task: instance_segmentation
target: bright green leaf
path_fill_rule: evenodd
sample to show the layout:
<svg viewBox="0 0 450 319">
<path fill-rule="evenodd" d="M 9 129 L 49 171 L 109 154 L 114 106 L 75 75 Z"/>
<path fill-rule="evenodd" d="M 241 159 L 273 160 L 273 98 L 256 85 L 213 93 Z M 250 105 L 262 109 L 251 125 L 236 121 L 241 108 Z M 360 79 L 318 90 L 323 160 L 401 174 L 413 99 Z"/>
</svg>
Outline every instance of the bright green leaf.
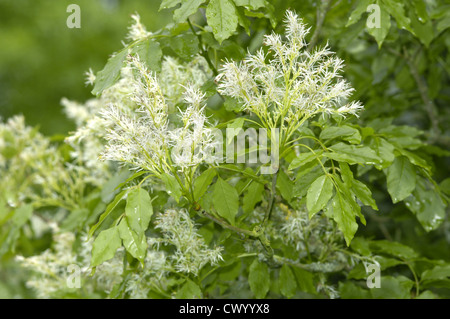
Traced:
<svg viewBox="0 0 450 319">
<path fill-rule="evenodd" d="M 167 9 L 172 8 L 176 6 L 183 1 L 181 0 L 163 0 L 160 6 L 159 11 L 165 9 Z"/>
<path fill-rule="evenodd" d="M 120 236 L 123 242 L 125 248 L 133 257 L 138 259 L 143 265 L 147 250 L 147 243 L 145 234 L 139 235 L 129 227 L 127 219 L 123 218 L 118 227 Z"/>
<path fill-rule="evenodd" d="M 132 51 L 133 54 L 137 54 L 142 62 L 146 64 L 150 70 L 157 72 L 161 71 L 161 65 L 162 51 L 159 43 L 151 39 L 146 39 L 133 46 Z"/>
<path fill-rule="evenodd" d="M 307 195 L 307 208 L 309 212 L 309 217 L 312 218 L 312 216 L 325 207 L 333 195 L 333 190 L 334 188 L 333 183 L 330 177 L 326 175 L 322 175 L 313 182 L 308 190 Z"/>
<path fill-rule="evenodd" d="M 175 22 L 179 23 L 184 22 L 188 19 L 190 15 L 196 13 L 200 5 L 206 1 L 207 0 L 182 0 L 182 4 L 179 8 L 174 11 L 174 15 L 173 18 Z"/>
<path fill-rule="evenodd" d="M 350 245 L 351 241 L 355 234 L 358 228 L 358 225 L 355 219 L 356 215 L 358 215 L 358 212 L 355 212 L 352 206 L 340 191 L 337 191 L 331 202 L 331 205 L 328 206 L 327 216 L 331 216 L 336 222 L 339 228 L 344 235 L 345 240 L 348 246 Z"/>
<path fill-rule="evenodd" d="M 238 25 L 238 18 L 236 13 L 236 9 L 233 2 L 230 0 L 211 0 L 207 7 L 206 14 L 208 25 L 212 27 L 215 38 L 221 43 L 232 35 L 236 29 Z"/>
<path fill-rule="evenodd" d="M 164 182 L 167 193 L 173 197 L 176 201 L 178 203 L 180 198 L 182 194 L 182 191 L 180 185 L 177 180 L 174 176 L 166 173 L 163 173 L 161 176 L 162 181 Z"/>
<path fill-rule="evenodd" d="M 262 200 L 264 192 L 264 185 L 261 184 L 256 182 L 252 182 L 248 188 L 243 198 L 243 210 L 246 214 L 252 212 L 256 204 Z"/>
<path fill-rule="evenodd" d="M 153 210 L 151 200 L 149 195 L 147 191 L 139 187 L 131 190 L 128 195 L 125 210 L 125 214 L 129 224 L 130 228 L 135 231 L 138 235 L 142 235 L 148 227 L 151 218 L 153 214 Z"/>
<path fill-rule="evenodd" d="M 210 168 L 205 171 L 198 177 L 196 179 L 194 183 L 194 197 L 197 202 L 203 195 L 204 195 L 216 174 L 216 172 L 214 168 Z"/>
<path fill-rule="evenodd" d="M 119 232 L 118 227 L 113 227 L 106 230 L 103 230 L 96 238 L 93 243 L 92 250 L 91 266 L 94 267 L 114 257 L 116 251 L 121 245 L 121 241 Z"/>
</svg>

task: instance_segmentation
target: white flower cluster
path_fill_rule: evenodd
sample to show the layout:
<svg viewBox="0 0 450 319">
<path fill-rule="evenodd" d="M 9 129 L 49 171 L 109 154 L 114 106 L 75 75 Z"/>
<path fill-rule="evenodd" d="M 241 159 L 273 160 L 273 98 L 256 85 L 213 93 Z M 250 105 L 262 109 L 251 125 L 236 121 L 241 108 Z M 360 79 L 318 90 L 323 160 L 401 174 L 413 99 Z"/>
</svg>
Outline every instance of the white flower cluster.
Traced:
<svg viewBox="0 0 450 319">
<path fill-rule="evenodd" d="M 35 206 L 43 206 L 48 205 L 69 208 L 77 208 L 76 202 L 83 193 L 87 183 L 97 185 L 105 178 L 92 179 L 91 171 L 81 163 L 67 163 L 57 147 L 51 144 L 50 140 L 32 128 L 26 125 L 23 116 L 16 116 L 11 118 L 5 123 L 0 123 L 0 177 L 0 183 L 1 197 L 6 195 L 9 206 L 15 207 L 30 199 L 34 201 Z"/>
<path fill-rule="evenodd" d="M 135 14 L 131 15 L 131 17 L 134 21 L 134 22 L 129 28 L 129 32 L 127 36 L 127 39 L 129 39 L 133 41 L 140 40 L 148 37 L 152 35 L 152 33 L 146 30 L 146 27 L 141 23 L 139 14 L 135 13 Z"/>
<path fill-rule="evenodd" d="M 51 226 L 53 233 L 53 247 L 49 248 L 39 255 L 27 257 L 17 256 L 16 261 L 20 263 L 22 267 L 29 269 L 33 273 L 25 285 L 35 291 L 38 298 L 59 298 L 59 294 L 63 295 L 67 292 L 93 294 L 99 291 L 110 292 L 114 286 L 122 281 L 123 263 L 123 249 L 112 259 L 98 266 L 94 275 L 90 277 L 90 270 L 89 265 L 92 246 L 92 240 L 88 241 L 85 233 L 82 237 L 81 246 L 78 251 L 74 250 L 75 234 L 70 232 L 61 232 L 56 224 L 52 223 Z M 81 287 L 71 287 L 69 286 L 72 281 L 78 274 Z M 74 272 L 73 265 L 79 269 L 79 273 Z M 80 288 L 83 290 L 76 290 Z"/>
<path fill-rule="evenodd" d="M 203 102 L 204 96 L 199 90 L 191 86 L 186 87 L 183 97 L 187 107 L 183 112 L 180 108 L 182 127 L 171 128 L 169 124 L 169 108 L 157 77 L 150 73 L 144 63 L 141 62 L 138 56 L 130 56 L 128 60 L 128 67 L 134 71 L 135 77 L 127 84 L 132 87 L 132 92 L 129 97 L 138 107 L 134 110 L 128 109 L 112 104 L 100 113 L 104 122 L 109 129 L 106 138 L 108 142 L 102 155 L 102 159 L 115 161 L 128 164 L 134 169 L 150 171 L 158 175 L 165 172 L 170 172 L 173 165 L 183 170 L 196 165 L 205 160 L 216 146 L 213 137 L 213 130 L 208 123 L 205 115 Z"/>
<path fill-rule="evenodd" d="M 164 214 L 160 214 L 157 218 L 156 224 L 156 228 L 161 230 L 163 237 L 163 243 L 172 245 L 176 247 L 175 253 L 170 257 L 175 263 L 174 267 L 177 271 L 189 273 L 197 275 L 203 266 L 209 263 L 214 265 L 223 260 L 221 255 L 222 247 L 217 247 L 213 249 L 209 249 L 202 236 L 198 234 L 196 227 L 186 210 L 178 210 L 168 209 Z"/>
<path fill-rule="evenodd" d="M 327 47 L 313 52 L 306 50 L 305 36 L 309 31 L 295 13 L 288 11 L 286 15 L 286 38 L 284 42 L 280 35 L 274 33 L 265 37 L 264 45 L 268 47 L 269 55 L 262 49 L 255 54 L 249 54 L 242 63 L 228 62 L 224 64 L 216 80 L 219 85 L 218 91 L 222 94 L 236 98 L 242 103 L 244 109 L 257 115 L 265 126 L 272 128 L 285 122 L 293 124 L 292 131 L 299 127 L 296 124 L 307 118 L 319 113 L 354 114 L 363 106 L 358 102 L 347 102 L 353 90 L 348 83 L 340 76 L 344 63 L 341 59 L 334 57 Z"/>
<path fill-rule="evenodd" d="M 169 106 L 170 109 L 172 109 L 183 100 L 184 88 L 187 86 L 199 88 L 207 82 L 213 75 L 205 59 L 201 56 L 195 56 L 188 64 L 182 64 L 176 59 L 167 55 L 163 60 L 161 68 L 161 75 L 158 79 L 161 87 L 166 97 L 166 102 Z"/>
</svg>

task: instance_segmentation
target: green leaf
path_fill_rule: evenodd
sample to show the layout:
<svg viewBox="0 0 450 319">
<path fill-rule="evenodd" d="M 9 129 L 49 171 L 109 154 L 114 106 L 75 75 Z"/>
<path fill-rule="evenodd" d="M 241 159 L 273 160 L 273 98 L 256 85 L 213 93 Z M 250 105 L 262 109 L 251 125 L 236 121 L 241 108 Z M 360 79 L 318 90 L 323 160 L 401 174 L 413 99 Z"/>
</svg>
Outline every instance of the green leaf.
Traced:
<svg viewBox="0 0 450 319">
<path fill-rule="evenodd" d="M 236 9 L 233 2 L 230 0 L 211 0 L 206 9 L 206 14 L 208 25 L 212 27 L 214 35 L 218 42 L 221 43 L 232 35 L 236 29 L 238 25 L 238 18 L 236 13 Z"/>
<path fill-rule="evenodd" d="M 189 279 L 187 279 L 183 286 L 179 289 L 176 295 L 177 300 L 178 299 L 201 299 L 202 297 L 202 292 L 199 286 L 195 283 Z"/>
<path fill-rule="evenodd" d="M 14 224 L 18 227 L 22 227 L 31 217 L 33 213 L 33 208 L 31 204 L 27 204 L 17 208 L 14 212 L 14 214 L 11 219 Z"/>
<path fill-rule="evenodd" d="M 132 51 L 133 54 L 137 54 L 142 62 L 146 64 L 150 70 L 157 72 L 161 71 L 161 65 L 162 51 L 159 43 L 151 39 L 147 39 L 140 42 L 133 46 Z"/>
<path fill-rule="evenodd" d="M 268 267 L 265 263 L 261 263 L 256 258 L 250 266 L 249 271 L 248 280 L 251 290 L 257 299 L 261 299 L 265 297 L 269 290 L 270 286 L 270 276 Z"/>
<path fill-rule="evenodd" d="M 256 10 L 265 6 L 265 0 L 233 0 L 236 5 L 239 6 L 247 7 L 252 10 Z"/>
<path fill-rule="evenodd" d="M 264 192 L 264 185 L 261 184 L 256 182 L 252 182 L 248 188 L 243 198 L 243 210 L 245 213 L 249 213 L 253 211 L 256 204 L 262 200 Z"/>
<path fill-rule="evenodd" d="M 410 19 L 405 15 L 404 8 L 404 4 L 403 2 L 399 2 L 395 0 L 382 0 L 384 6 L 381 6 L 384 8 L 394 17 L 397 22 L 399 28 L 408 30 L 409 31 L 414 34 L 411 28 L 410 27 Z"/>
<path fill-rule="evenodd" d="M 301 197 L 306 195 L 308 190 L 310 186 L 319 176 L 324 175 L 324 171 L 323 171 L 321 166 L 312 162 L 307 165 L 312 164 L 314 164 L 312 169 L 308 170 L 305 174 L 298 174 L 294 185 L 293 193 L 293 197 Z M 303 173 L 301 170 L 299 173 Z M 304 167 L 308 165 L 303 166 Z"/>
<path fill-rule="evenodd" d="M 285 200 L 289 201 L 292 199 L 293 189 L 294 184 L 287 174 L 282 170 L 281 169 L 278 173 L 277 183 L 276 186 L 280 192 L 280 193 Z"/>
<path fill-rule="evenodd" d="M 232 141 L 239 133 L 242 129 L 245 119 L 241 117 L 242 118 L 237 118 L 231 122 L 227 124 L 227 145 L 229 145 Z"/>
<path fill-rule="evenodd" d="M 204 195 L 216 174 L 216 172 L 214 168 L 209 168 L 196 178 L 194 184 L 194 197 L 195 201 L 197 201 Z"/>
<path fill-rule="evenodd" d="M 377 252 L 391 255 L 397 257 L 401 259 L 412 259 L 418 257 L 418 254 L 411 248 L 407 246 L 400 243 L 384 240 L 378 240 L 376 241 L 371 241 L 370 244 L 371 249 Z"/>
<path fill-rule="evenodd" d="M 130 171 L 128 169 L 124 169 L 119 171 L 110 178 L 103 186 L 101 192 L 101 198 L 104 203 L 108 203 L 112 201 L 115 196 L 119 191 L 119 185 L 123 184 L 127 179 L 130 175 Z"/>
<path fill-rule="evenodd" d="M 414 166 L 410 162 L 406 157 L 402 156 L 396 158 L 391 166 L 387 170 L 386 174 L 387 180 L 387 185 L 388 191 L 392 199 L 393 203 L 396 203 L 403 200 L 408 196 L 409 196 L 414 189 L 416 185 L 416 174 Z"/>
<path fill-rule="evenodd" d="M 116 196 L 112 202 L 107 206 L 105 211 L 100 217 L 98 223 L 91 227 L 91 228 L 89 232 L 89 238 L 90 236 L 91 238 L 94 233 L 100 226 L 111 213 L 123 198 L 124 199 L 127 194 L 129 190 L 124 190 L 117 194 Z"/>
<path fill-rule="evenodd" d="M 374 151 L 370 148 L 365 146 L 361 146 L 349 145 L 341 142 L 331 146 L 328 148 L 334 151 L 333 153 L 329 152 L 325 152 L 323 155 L 333 160 L 346 162 L 350 164 L 374 164 L 378 163 L 380 159 Z"/>
<path fill-rule="evenodd" d="M 355 3 L 357 3 L 356 7 L 352 12 L 346 25 L 346 27 L 347 27 L 359 21 L 363 13 L 366 12 L 368 6 L 371 4 L 372 0 L 360 0 Z"/>
<path fill-rule="evenodd" d="M 327 216 L 331 216 L 336 222 L 339 229 L 343 232 L 344 237 L 348 247 L 358 228 L 358 225 L 355 220 L 355 216 L 359 213 L 354 211 L 354 208 L 345 196 L 340 192 L 342 191 L 337 191 L 336 194 L 328 207 Z"/>
<path fill-rule="evenodd" d="M 333 195 L 333 191 L 334 187 L 331 178 L 327 175 L 322 175 L 313 182 L 308 190 L 307 195 L 307 208 L 309 212 L 309 218 L 312 218 L 316 213 L 324 208 Z"/>
<path fill-rule="evenodd" d="M 80 227 L 87 218 L 90 212 L 89 209 L 85 208 L 79 208 L 69 212 L 68 216 L 66 217 L 61 225 L 61 229 L 65 230 L 66 231 L 73 231 Z"/>
<path fill-rule="evenodd" d="M 196 35 L 192 34 L 183 34 L 178 36 L 170 38 L 169 42 L 170 44 L 170 48 L 182 59 L 186 61 L 192 60 L 192 57 L 196 55 L 199 51 L 199 41 Z"/>
<path fill-rule="evenodd" d="M 354 180 L 353 183 L 352 187 L 352 191 L 355 195 L 364 205 L 371 206 L 374 210 L 378 210 L 377 204 L 376 203 L 372 196 L 372 193 L 368 187 L 363 183 L 357 180 Z"/>
<path fill-rule="evenodd" d="M 223 178 L 218 177 L 217 181 L 214 185 L 213 197 L 214 203 L 214 207 L 219 215 L 229 221 L 233 225 L 235 222 L 235 217 L 238 212 L 239 206 L 239 196 L 235 188 L 222 179 Z"/>
<path fill-rule="evenodd" d="M 389 13 L 385 8 L 385 6 L 381 5 L 380 6 L 380 1 L 376 1 L 379 6 L 380 10 L 379 23 L 379 28 L 378 26 L 374 27 L 368 27 L 368 33 L 372 35 L 375 39 L 378 45 L 378 48 L 381 48 L 383 42 L 389 32 L 391 25 L 391 21 Z M 370 14 L 368 19 L 372 18 L 371 17 Z"/>
<path fill-rule="evenodd" d="M 191 15 L 197 12 L 198 9 L 200 5 L 204 3 L 207 0 L 182 0 L 182 4 L 179 8 L 174 11 L 174 15 L 173 18 L 176 23 L 180 23 L 186 21 L 189 17 Z"/>
<path fill-rule="evenodd" d="M 153 210 L 151 200 L 149 195 L 147 191 L 139 187 L 131 190 L 128 195 L 125 210 L 125 214 L 129 224 L 130 228 L 136 232 L 140 236 L 145 232 L 148 227 L 151 218 L 153 214 Z"/>
<path fill-rule="evenodd" d="M 147 243 L 145 234 L 139 235 L 129 227 L 127 219 L 123 218 L 118 226 L 120 237 L 126 250 L 135 258 L 139 260 L 143 265 L 146 254 L 147 250 Z"/>
<path fill-rule="evenodd" d="M 388 168 L 395 159 L 394 150 L 395 149 L 393 145 L 385 140 L 386 139 L 382 138 L 376 136 L 371 138 L 369 144 L 370 148 L 374 150 L 377 155 L 380 159 L 379 164 L 375 164 L 378 169 Z"/>
<path fill-rule="evenodd" d="M 443 265 L 438 265 L 431 269 L 428 269 L 423 272 L 421 276 L 421 281 L 425 281 L 440 280 L 445 279 L 450 276 L 450 264 L 447 264 Z"/>
<path fill-rule="evenodd" d="M 323 140 L 327 140 L 337 138 L 341 138 L 345 140 L 350 142 L 352 144 L 359 144 L 361 141 L 361 135 L 358 129 L 352 127 L 347 125 L 343 125 L 338 127 L 334 126 L 327 127 L 323 129 L 319 137 L 319 138 Z"/>
<path fill-rule="evenodd" d="M 404 200 L 407 208 L 416 215 L 417 220 L 418 220 L 427 232 L 436 229 L 441 225 L 444 220 L 446 215 L 445 212 L 446 206 L 442 200 L 439 194 L 435 191 L 426 189 L 422 182 L 419 183 L 418 182 L 416 188 L 411 195 Z"/>
<path fill-rule="evenodd" d="M 370 293 L 368 290 L 356 285 L 356 284 L 350 281 L 348 281 L 344 283 L 343 282 L 339 282 L 339 289 L 340 297 L 343 299 L 369 299 L 370 297 Z"/>
<path fill-rule="evenodd" d="M 434 37 L 434 30 L 432 21 L 427 19 L 426 23 L 419 20 L 419 19 L 414 12 L 410 12 L 411 22 L 411 26 L 417 38 L 428 48 L 431 42 L 433 41 Z"/>
<path fill-rule="evenodd" d="M 173 197 L 176 201 L 178 203 L 182 194 L 182 191 L 180 186 L 176 178 L 172 175 L 165 173 L 161 174 L 161 178 L 164 183 L 166 188 L 166 192 Z"/>
<path fill-rule="evenodd" d="M 308 163 L 320 157 L 323 152 L 324 151 L 319 151 L 315 153 L 310 152 L 306 152 L 302 153 L 298 156 L 292 160 L 288 168 L 289 171 L 295 169 Z"/>
<path fill-rule="evenodd" d="M 378 299 L 411 299 L 411 289 L 415 283 L 413 281 L 401 275 L 396 277 L 386 276 L 382 276 L 380 279 L 380 288 L 376 288 L 369 290 L 373 298 Z"/>
<path fill-rule="evenodd" d="M 119 231 L 117 226 L 104 230 L 96 237 L 93 243 L 92 250 L 91 267 L 94 267 L 114 257 L 116 251 L 121 245 L 121 241 Z"/>
<path fill-rule="evenodd" d="M 280 270 L 279 281 L 280 292 L 285 296 L 288 298 L 290 298 L 295 295 L 295 294 L 297 287 L 296 279 L 292 271 L 288 265 L 284 264 L 283 265 Z"/>
<path fill-rule="evenodd" d="M 110 58 L 108 60 L 105 66 L 102 70 L 97 73 L 95 82 L 94 87 L 91 93 L 98 96 L 106 89 L 110 87 L 118 81 L 120 77 L 120 73 L 122 68 L 124 64 L 125 59 L 128 53 L 128 48 L 124 48 Z"/>
<path fill-rule="evenodd" d="M 162 9 L 167 9 L 172 8 L 176 6 L 183 1 L 181 0 L 163 0 L 160 6 L 159 11 L 164 10 Z"/>
</svg>

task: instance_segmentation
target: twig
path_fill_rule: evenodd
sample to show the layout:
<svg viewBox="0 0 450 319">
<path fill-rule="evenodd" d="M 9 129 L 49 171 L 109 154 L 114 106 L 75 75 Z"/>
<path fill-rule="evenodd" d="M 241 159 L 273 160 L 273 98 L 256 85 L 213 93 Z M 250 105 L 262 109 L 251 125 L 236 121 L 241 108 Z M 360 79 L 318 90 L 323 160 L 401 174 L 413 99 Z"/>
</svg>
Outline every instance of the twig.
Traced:
<svg viewBox="0 0 450 319">
<path fill-rule="evenodd" d="M 309 52 L 314 48 L 318 41 L 323 25 L 326 16 L 331 7 L 332 1 L 333 0 L 322 0 L 320 5 L 318 6 L 317 10 L 317 14 L 316 27 L 314 32 L 308 45 L 307 50 Z"/>
</svg>

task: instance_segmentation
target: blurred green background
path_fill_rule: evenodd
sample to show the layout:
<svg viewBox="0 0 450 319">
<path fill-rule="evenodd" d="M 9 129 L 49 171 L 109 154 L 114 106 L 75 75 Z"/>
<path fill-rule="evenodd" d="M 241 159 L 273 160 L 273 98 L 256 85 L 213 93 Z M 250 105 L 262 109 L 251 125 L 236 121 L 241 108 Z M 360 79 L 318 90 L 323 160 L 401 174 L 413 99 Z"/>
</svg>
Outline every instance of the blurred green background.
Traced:
<svg viewBox="0 0 450 319">
<path fill-rule="evenodd" d="M 90 92 L 92 88 L 85 85 L 85 73 L 90 67 L 95 72 L 101 70 L 105 64 L 109 55 L 123 47 L 121 42 L 126 36 L 128 27 L 131 23 L 131 14 L 138 12 L 149 31 L 156 31 L 171 21 L 171 13 L 167 11 L 158 12 L 160 0 L 80 0 L 0 0 L 0 116 L 4 119 L 16 114 L 24 114 L 28 125 L 39 126 L 43 133 L 49 135 L 66 133 L 74 128 L 74 124 L 66 119 L 59 101 L 64 97 L 81 102 L 92 97 Z M 71 13 L 67 11 L 68 4 L 79 4 L 81 11 L 81 28 L 68 29 L 66 22 Z"/>
</svg>

